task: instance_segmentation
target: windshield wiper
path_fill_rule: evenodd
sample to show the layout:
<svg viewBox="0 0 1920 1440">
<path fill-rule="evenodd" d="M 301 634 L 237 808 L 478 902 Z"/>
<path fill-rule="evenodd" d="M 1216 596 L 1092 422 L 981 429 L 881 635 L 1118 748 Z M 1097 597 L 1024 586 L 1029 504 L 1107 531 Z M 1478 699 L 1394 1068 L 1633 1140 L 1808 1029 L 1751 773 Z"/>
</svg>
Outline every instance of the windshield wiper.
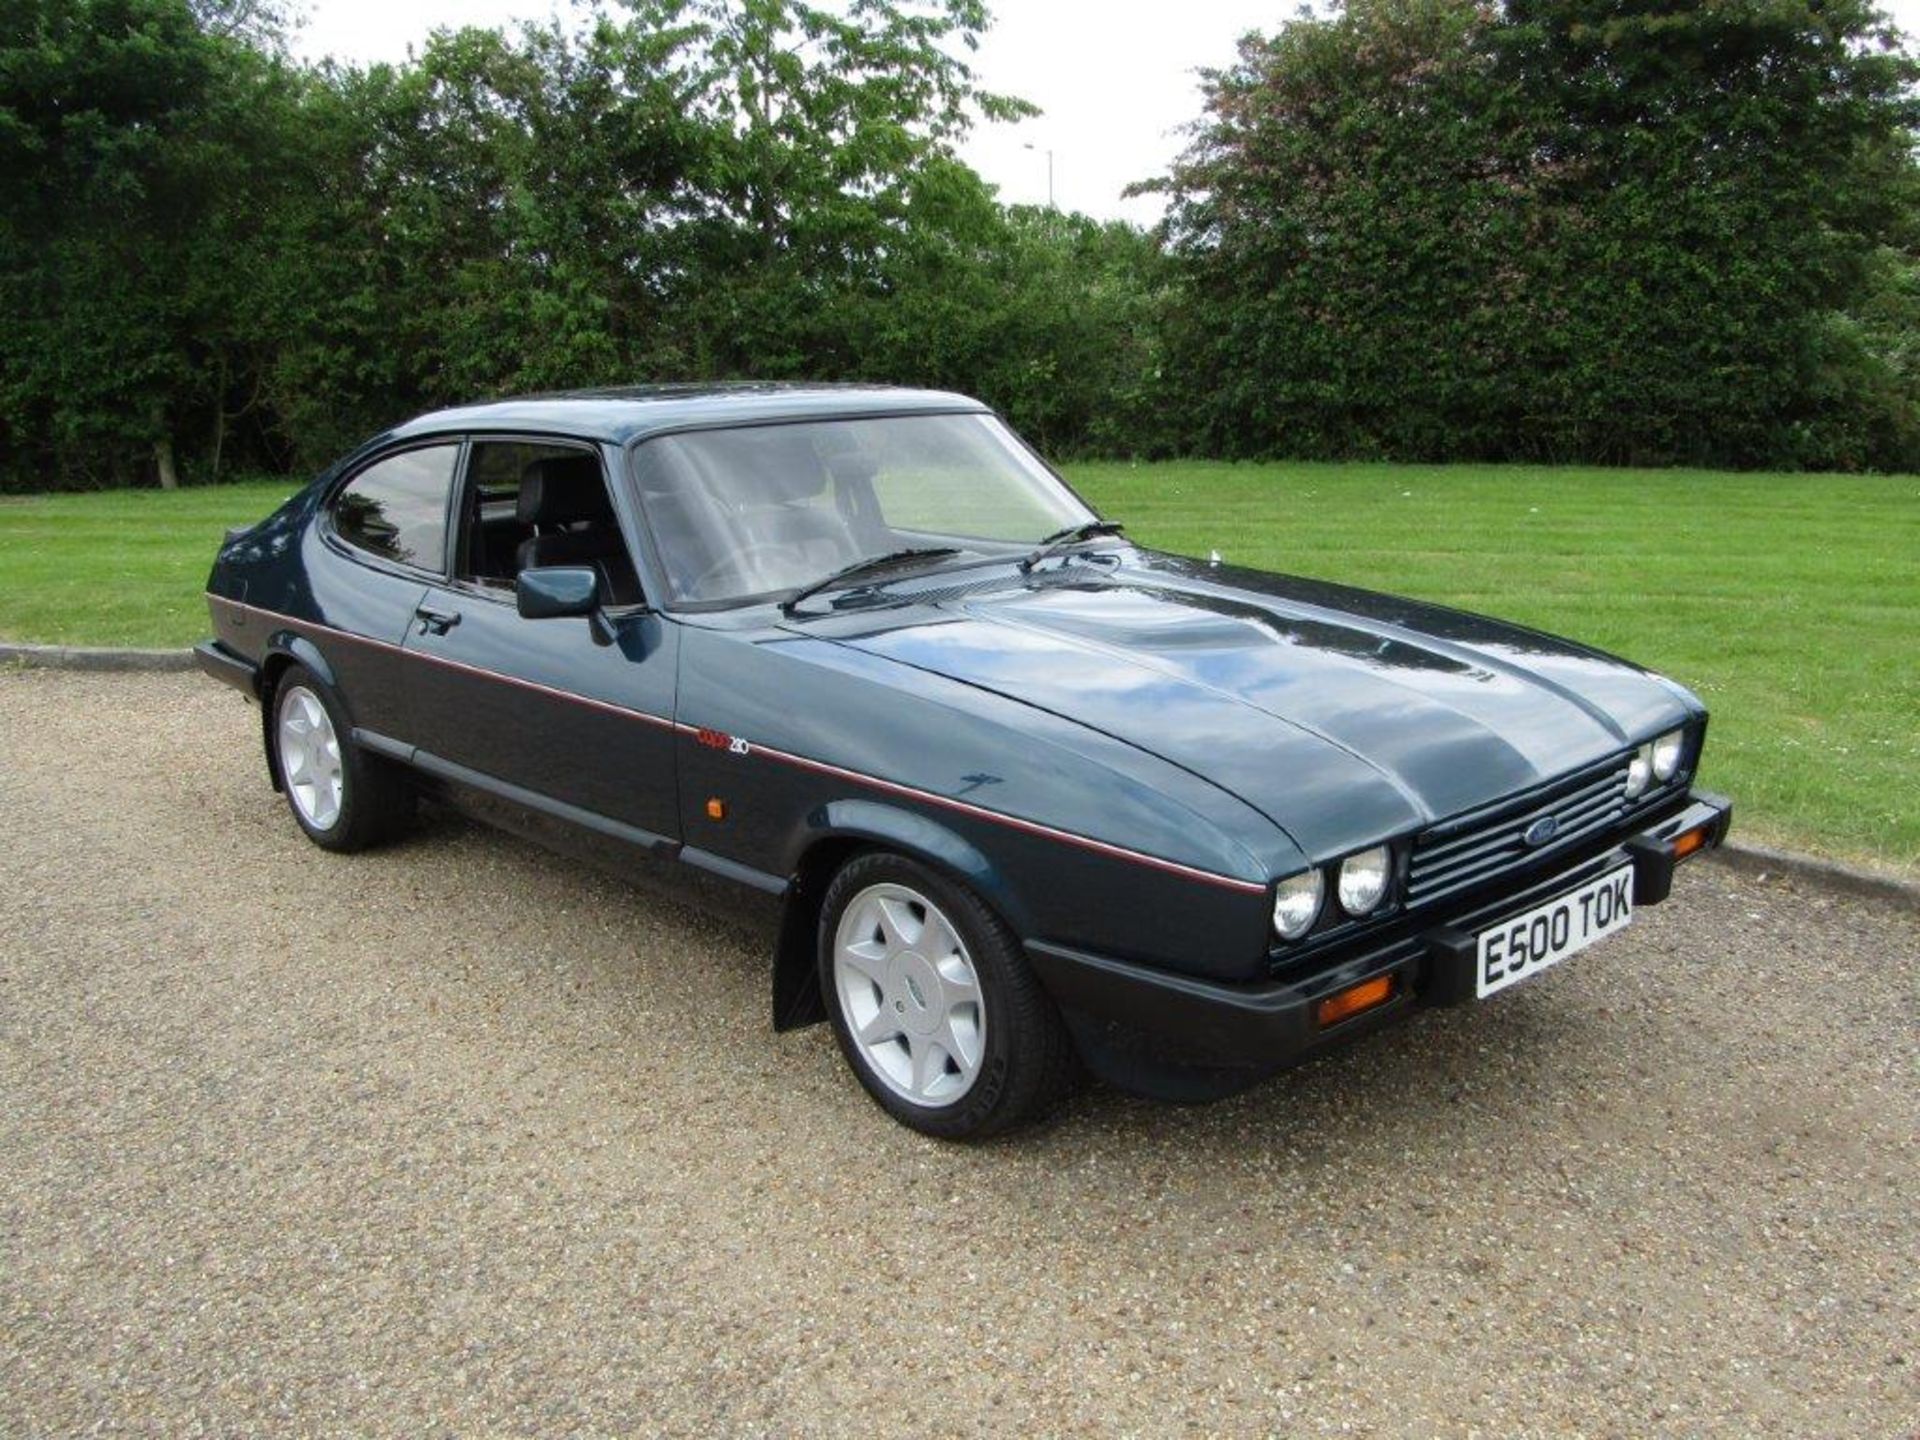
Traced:
<svg viewBox="0 0 1920 1440">
<path fill-rule="evenodd" d="M 862 559 L 834 571 L 807 585 L 783 602 L 782 609 L 789 614 L 803 601 L 821 592 L 867 575 L 875 575 L 919 561 L 960 554 L 959 547 L 910 547 Z"/>
<path fill-rule="evenodd" d="M 1093 520 L 1064 528 L 1043 538 L 1035 549 L 1018 562 L 1022 572 L 1030 572 L 1033 567 L 1048 557 L 1073 545 L 1099 537 L 1117 535 L 1123 532 L 1124 527 L 1120 522 L 1108 520 Z"/>
</svg>

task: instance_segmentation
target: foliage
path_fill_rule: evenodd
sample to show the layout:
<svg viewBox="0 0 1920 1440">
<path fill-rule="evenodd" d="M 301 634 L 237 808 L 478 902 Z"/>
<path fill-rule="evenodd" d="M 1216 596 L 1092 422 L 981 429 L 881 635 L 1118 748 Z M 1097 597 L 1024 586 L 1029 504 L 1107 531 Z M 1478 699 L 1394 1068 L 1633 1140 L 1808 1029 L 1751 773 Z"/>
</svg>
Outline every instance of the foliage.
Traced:
<svg viewBox="0 0 1920 1440">
<path fill-rule="evenodd" d="M 126 482 L 140 457 L 167 445 L 186 411 L 219 410 L 217 353 L 239 300 L 235 287 L 251 260 L 245 191 L 263 156 L 265 133 L 254 119 L 280 78 L 273 64 L 253 49 L 203 33 L 175 0 L 43 0 L 16 10 L 11 42 L 0 53 L 0 162 L 9 183 L 0 189 L 0 297 L 11 322 L 0 331 L 0 470 L 40 482 Z"/>
<path fill-rule="evenodd" d="M 281 11 L 230 0 L 26 0 L 26 23 L 0 47 L 0 135 L 14 184 L 0 213 L 0 286 L 26 323 L 0 342 L 0 488 L 75 488 L 147 477 L 177 448 L 192 474 L 213 476 L 221 464 L 310 465 L 419 408 L 494 393 L 649 380 L 745 376 L 935 380 L 983 392 L 1006 351 L 971 342 L 937 362 L 897 316 L 938 312 L 934 285 L 967 288 L 984 333 L 1007 336 L 1014 318 L 1000 273 L 1005 246 L 1037 257 L 1051 232 L 1008 216 L 951 148 L 976 115 L 1016 118 L 1031 107 L 979 90 L 959 57 L 987 16 L 978 0 L 817 7 L 791 0 L 640 0 L 575 32 L 557 26 L 439 32 L 407 66 L 291 68 L 275 54 Z M 1086 318 L 1051 295 L 1052 326 L 1025 324 L 1042 345 L 1084 346 Z M 1091 394 L 1078 396 L 1069 448 L 1114 428 Z M 1094 261 L 1078 223 L 1060 228 L 1061 268 Z M 1109 242 L 1145 252 L 1135 232 Z"/>
<path fill-rule="evenodd" d="M 971 123 L 1032 113 L 1021 101 L 981 91 L 967 58 L 989 16 L 980 0 L 605 0 L 579 24 L 440 31 L 405 65 L 302 67 L 285 56 L 286 0 L 8 0 L 0 50 L 0 429 L 0 490 L 83 488 L 311 467 L 419 409 L 501 393 L 666 379 L 867 379 L 942 386 L 986 397 L 1053 454 L 1289 454 L 1671 460 L 1847 469 L 1920 465 L 1920 315 L 1909 59 L 1864 0 L 1366 0 L 1244 40 L 1237 62 L 1209 77 L 1207 113 L 1171 176 L 1165 233 L 1002 203 L 954 150 Z"/>
<path fill-rule="evenodd" d="M 1850 336 L 1847 320 L 1874 294 L 1877 249 L 1900 238 L 1911 195 L 1912 62 L 1864 0 L 1510 0 L 1503 10 L 1465 0 L 1356 0 L 1339 13 L 1243 40 L 1237 64 L 1209 76 L 1207 118 L 1170 178 L 1168 236 L 1186 288 L 1170 341 L 1190 446 L 1218 453 L 1584 458 L 1608 461 L 1862 466 L 1914 463 L 1915 391 Z"/>
</svg>

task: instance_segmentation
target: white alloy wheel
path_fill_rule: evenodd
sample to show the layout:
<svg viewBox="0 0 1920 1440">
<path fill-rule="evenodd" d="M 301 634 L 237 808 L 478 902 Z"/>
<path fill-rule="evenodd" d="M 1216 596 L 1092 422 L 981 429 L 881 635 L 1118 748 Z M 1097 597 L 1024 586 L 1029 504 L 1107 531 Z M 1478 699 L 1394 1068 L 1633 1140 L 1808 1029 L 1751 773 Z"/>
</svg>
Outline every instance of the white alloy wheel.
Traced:
<svg viewBox="0 0 1920 1440">
<path fill-rule="evenodd" d="M 858 1059 L 888 1090 L 913 1105 L 931 1108 L 950 1106 L 968 1093 L 979 1073 L 985 1042 L 985 1007 L 975 966 L 955 925 L 927 896 L 896 882 L 873 883 L 853 896 L 841 916 L 833 941 L 832 973 L 842 1013 Z"/>
<path fill-rule="evenodd" d="M 328 831 L 340 818 L 344 786 L 340 742 L 328 712 L 318 696 L 302 685 L 289 685 L 278 698 L 277 744 L 283 782 L 298 814 L 313 830 Z"/>
</svg>

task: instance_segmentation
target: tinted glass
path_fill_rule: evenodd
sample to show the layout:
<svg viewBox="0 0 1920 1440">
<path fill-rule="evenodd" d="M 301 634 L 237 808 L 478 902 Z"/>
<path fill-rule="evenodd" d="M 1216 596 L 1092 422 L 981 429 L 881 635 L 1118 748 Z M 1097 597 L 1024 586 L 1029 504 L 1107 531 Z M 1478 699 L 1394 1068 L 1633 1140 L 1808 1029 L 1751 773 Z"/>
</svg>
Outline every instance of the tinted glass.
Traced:
<svg viewBox="0 0 1920 1440">
<path fill-rule="evenodd" d="M 939 545 L 974 553 L 1019 553 L 1047 534 L 1093 517 L 996 418 L 970 414 L 852 419 L 692 432 L 648 441 L 634 453 L 634 473 L 647 519 L 676 598 L 694 602 L 728 601 L 798 589 L 856 561 L 906 548 Z"/>
<path fill-rule="evenodd" d="M 355 547 L 386 559 L 434 571 L 442 570 L 448 499 L 459 446 L 444 445 L 409 451 L 380 462 L 358 475 L 334 500 L 334 527 L 340 537 Z"/>
</svg>

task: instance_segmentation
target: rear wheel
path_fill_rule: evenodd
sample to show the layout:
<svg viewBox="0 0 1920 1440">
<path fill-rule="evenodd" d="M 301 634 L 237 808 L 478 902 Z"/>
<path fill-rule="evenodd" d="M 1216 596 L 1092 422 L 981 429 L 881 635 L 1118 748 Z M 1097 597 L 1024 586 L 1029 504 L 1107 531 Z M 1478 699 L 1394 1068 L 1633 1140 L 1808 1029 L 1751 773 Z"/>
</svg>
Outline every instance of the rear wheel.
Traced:
<svg viewBox="0 0 1920 1440">
<path fill-rule="evenodd" d="M 338 698 L 308 670 L 295 664 L 284 671 L 272 693 L 274 756 L 282 787 L 295 820 L 311 840 L 327 849 L 344 852 L 362 849 L 390 838 L 410 819 L 414 806 L 412 793 L 387 763 L 353 745 Z"/>
<path fill-rule="evenodd" d="M 1006 1130 L 1042 1113 L 1066 1092 L 1075 1067 L 1071 1043 L 1053 1004 L 1036 980 L 1008 926 L 973 892 L 918 863 L 890 853 L 871 853 L 855 858 L 838 873 L 824 900 L 820 931 L 821 987 L 842 1052 L 875 1101 L 901 1122 L 924 1133 L 947 1139 L 975 1138 Z"/>
</svg>

